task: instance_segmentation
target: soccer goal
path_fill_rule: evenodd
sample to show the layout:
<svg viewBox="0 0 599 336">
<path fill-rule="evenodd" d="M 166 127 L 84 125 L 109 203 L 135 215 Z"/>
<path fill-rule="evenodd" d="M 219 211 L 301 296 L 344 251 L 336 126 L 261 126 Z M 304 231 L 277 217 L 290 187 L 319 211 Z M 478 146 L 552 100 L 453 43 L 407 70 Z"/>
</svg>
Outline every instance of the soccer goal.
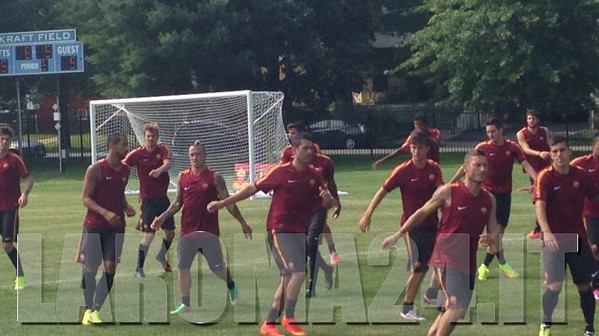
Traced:
<svg viewBox="0 0 599 336">
<path fill-rule="evenodd" d="M 128 136 L 131 149 L 144 144 L 143 125 L 152 121 L 159 125 L 160 142 L 168 146 L 172 153 L 172 166 L 169 172 L 174 190 L 177 173 L 189 167 L 188 147 L 199 139 L 205 146 L 208 154 L 207 165 L 223 175 L 230 190 L 237 190 L 254 181 L 268 169 L 278 162 L 281 152 L 288 142 L 282 116 L 282 106 L 284 95 L 280 92 L 233 91 L 227 92 L 119 99 L 97 100 L 90 102 L 90 114 L 92 157 L 92 163 L 106 156 L 107 151 L 106 136 L 117 131 Z M 136 172 L 132 172 L 126 192 L 133 193 L 138 192 L 139 184 Z"/>
</svg>

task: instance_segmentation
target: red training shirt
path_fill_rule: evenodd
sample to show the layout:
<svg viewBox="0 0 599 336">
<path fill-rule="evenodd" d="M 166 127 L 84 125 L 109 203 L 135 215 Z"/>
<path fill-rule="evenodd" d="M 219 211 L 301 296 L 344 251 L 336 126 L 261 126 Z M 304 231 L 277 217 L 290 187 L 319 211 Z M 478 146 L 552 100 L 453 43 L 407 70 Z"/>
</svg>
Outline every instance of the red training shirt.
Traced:
<svg viewBox="0 0 599 336">
<path fill-rule="evenodd" d="M 483 183 L 483 187 L 495 194 L 506 194 L 511 193 L 512 187 L 512 173 L 514 159 L 521 163 L 526 160 L 523 151 L 517 144 L 510 140 L 505 139 L 504 144 L 500 146 L 495 145 L 491 140 L 479 143 L 475 148 L 485 151 L 488 163 L 488 171 L 486 179 Z"/>
<path fill-rule="evenodd" d="M 166 195 L 169 183 L 169 176 L 168 172 L 164 172 L 156 178 L 149 176 L 149 172 L 162 166 L 164 160 L 171 158 L 169 149 L 164 144 L 159 144 L 152 152 L 148 152 L 144 145 L 132 151 L 124 158 L 123 163 L 137 168 L 137 171 L 140 182 L 140 198 L 158 198 Z"/>
<path fill-rule="evenodd" d="M 18 200 L 21 195 L 20 182 L 21 178 L 25 178 L 30 174 L 22 158 L 14 153 L 8 152 L 4 157 L 0 158 L 0 210 L 14 210 L 18 208 Z"/>
<path fill-rule="evenodd" d="M 181 220 L 180 237 L 195 231 L 205 231 L 220 236 L 218 216 L 218 211 L 211 213 L 207 211 L 207 205 L 211 202 L 219 199 L 214 179 L 215 172 L 211 169 L 207 168 L 197 176 L 192 169 L 185 169 L 181 174 L 179 188 L 179 192 L 182 193 L 183 207 Z"/>
<path fill-rule="evenodd" d="M 526 125 L 520 130 L 524 136 L 525 140 L 531 149 L 538 151 L 550 151 L 549 144 L 548 146 L 547 139 L 548 139 L 546 129 L 543 127 L 538 127 L 536 132 L 533 134 Z M 545 160 L 540 157 L 536 155 L 529 155 L 525 154 L 526 159 L 537 172 L 538 172 L 547 167 L 551 164 L 551 160 Z"/>
<path fill-rule="evenodd" d="M 121 218 L 121 223 L 117 226 L 113 226 L 100 214 L 88 209 L 84 221 L 84 226 L 91 228 L 102 229 L 114 229 L 126 226 L 124 212 L 125 207 L 124 200 L 124 193 L 130 174 L 130 168 L 126 165 L 122 165 L 119 171 L 114 170 L 108 163 L 105 158 L 98 161 L 101 170 L 100 179 L 96 184 L 93 198 L 99 206 L 112 212 Z"/>
</svg>

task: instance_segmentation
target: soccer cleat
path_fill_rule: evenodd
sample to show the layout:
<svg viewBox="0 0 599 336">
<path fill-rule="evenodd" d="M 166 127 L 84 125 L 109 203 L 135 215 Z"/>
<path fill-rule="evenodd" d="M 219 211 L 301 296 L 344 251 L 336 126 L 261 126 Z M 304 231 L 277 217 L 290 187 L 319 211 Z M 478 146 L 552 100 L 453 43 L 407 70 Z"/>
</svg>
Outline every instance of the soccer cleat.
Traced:
<svg viewBox="0 0 599 336">
<path fill-rule="evenodd" d="M 517 278 L 519 277 L 519 273 L 512 268 L 508 263 L 506 263 L 502 265 L 500 263 L 499 267 L 504 273 L 508 278 Z"/>
<path fill-rule="evenodd" d="M 26 283 L 25 276 L 19 276 L 15 278 L 14 283 L 14 289 L 17 290 L 21 290 L 25 288 L 26 287 Z"/>
<path fill-rule="evenodd" d="M 237 305 L 239 301 L 240 293 L 239 289 L 234 280 L 231 280 L 233 284 L 233 287 L 230 289 L 228 289 L 229 294 L 229 298 L 232 305 L 236 306 Z"/>
<path fill-rule="evenodd" d="M 316 296 L 315 293 L 315 291 L 310 289 L 306 289 L 305 296 L 305 298 L 311 298 Z"/>
<path fill-rule="evenodd" d="M 295 318 L 288 318 L 284 315 L 283 318 L 281 322 L 282 326 L 293 336 L 307 336 L 307 334 L 303 328 L 299 325 Z"/>
<path fill-rule="evenodd" d="M 138 279 L 140 279 L 145 278 L 145 274 L 143 269 L 137 268 L 134 273 L 134 277 Z"/>
<path fill-rule="evenodd" d="M 403 318 L 407 320 L 415 321 L 419 322 L 420 321 L 424 321 L 427 319 L 422 316 L 421 316 L 413 309 L 405 313 L 401 312 L 400 315 Z"/>
<path fill-rule="evenodd" d="M 539 332 L 539 336 L 551 336 L 551 333 L 550 326 L 543 324 L 541 324 L 540 327 Z"/>
<path fill-rule="evenodd" d="M 583 335 L 584 336 L 593 336 L 595 335 L 594 331 L 585 331 Z"/>
<path fill-rule="evenodd" d="M 90 320 L 90 316 L 92 312 L 92 310 L 90 309 L 86 309 L 83 316 L 82 321 L 82 325 L 89 325 L 91 324 Z"/>
<path fill-rule="evenodd" d="M 168 262 L 166 258 L 167 257 L 157 255 L 156 258 L 156 259 L 162 266 L 165 272 L 171 272 L 172 270 L 171 266 Z"/>
<path fill-rule="evenodd" d="M 595 288 L 597 289 L 593 289 L 593 293 L 595 298 L 595 300 L 599 300 L 599 288 Z"/>
<path fill-rule="evenodd" d="M 88 322 L 94 324 L 99 324 L 103 323 L 103 322 L 100 316 L 99 311 L 95 310 L 93 312 L 92 310 L 88 316 Z"/>
<path fill-rule="evenodd" d="M 532 230 L 531 232 L 527 234 L 527 238 L 530 239 L 539 239 L 541 237 L 541 233 L 540 231 Z"/>
<path fill-rule="evenodd" d="M 329 270 L 325 269 L 324 268 L 325 284 L 326 289 L 331 289 L 333 286 L 333 276 L 334 268 L 330 266 Z"/>
<path fill-rule="evenodd" d="M 330 264 L 334 266 L 338 264 L 339 262 L 339 256 L 337 252 L 332 252 L 330 255 Z"/>
<path fill-rule="evenodd" d="M 260 329 L 260 331 L 261 335 L 274 336 L 284 336 L 284 335 L 280 333 L 274 322 L 269 322 L 265 321 L 262 325 Z"/>
<path fill-rule="evenodd" d="M 191 311 L 191 308 L 182 303 L 176 308 L 170 312 L 171 315 L 180 314 L 178 315 Z"/>
<path fill-rule="evenodd" d="M 480 265 L 477 271 L 478 273 L 478 280 L 483 281 L 487 280 L 489 271 L 489 269 L 484 263 Z"/>
</svg>

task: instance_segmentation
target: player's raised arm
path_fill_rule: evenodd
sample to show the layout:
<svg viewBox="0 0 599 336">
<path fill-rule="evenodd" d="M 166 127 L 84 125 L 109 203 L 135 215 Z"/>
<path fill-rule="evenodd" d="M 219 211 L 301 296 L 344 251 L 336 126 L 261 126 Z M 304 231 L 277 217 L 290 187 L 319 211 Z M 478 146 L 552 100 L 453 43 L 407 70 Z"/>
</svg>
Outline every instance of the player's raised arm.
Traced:
<svg viewBox="0 0 599 336">
<path fill-rule="evenodd" d="M 149 175 L 155 178 L 157 178 L 163 173 L 168 172 L 168 171 L 171 167 L 171 161 L 170 157 L 167 156 L 163 161 L 162 165 L 159 167 L 150 171 Z"/>
<path fill-rule="evenodd" d="M 175 199 L 163 213 L 159 216 L 154 219 L 151 225 L 151 229 L 158 230 L 166 219 L 175 215 L 181 208 L 183 204 L 183 199 L 181 189 L 182 191 L 181 185 L 181 181 L 182 173 L 179 173 L 176 180 L 177 188 Z"/>
<path fill-rule="evenodd" d="M 250 197 L 251 196 L 258 192 L 258 188 L 253 184 L 249 184 L 238 192 L 220 201 L 213 201 L 208 204 L 207 209 L 210 212 L 214 212 L 227 206 L 233 204 Z"/>
<path fill-rule="evenodd" d="M 458 170 L 454 175 L 449 182 L 450 183 L 454 183 L 462 179 L 465 175 L 466 174 L 463 165 L 460 165 L 460 167 Z"/>
<path fill-rule="evenodd" d="M 451 184 L 445 184 L 445 185 L 437 189 L 429 201 L 428 201 L 411 216 L 397 232 L 385 238 L 382 244 L 382 248 L 385 250 L 392 246 L 407 232 L 423 222 L 430 215 L 441 208 L 448 205 L 451 201 Z"/>
<path fill-rule="evenodd" d="M 96 163 L 88 167 L 84 179 L 82 200 L 85 207 L 90 210 L 99 214 L 105 218 L 111 225 L 116 226 L 120 224 L 121 218 L 114 213 L 102 207 L 95 201 L 93 197 L 95 193 L 97 183 L 101 176 L 100 164 Z"/>
<path fill-rule="evenodd" d="M 242 230 L 246 238 L 252 239 L 252 230 L 242 215 L 235 203 L 233 203 L 226 206 L 227 209 L 231 215 L 237 219 L 241 226 Z M 229 194 L 224 177 L 219 173 L 214 173 L 214 179 L 218 195 L 221 200 L 223 200 L 229 197 Z"/>
</svg>

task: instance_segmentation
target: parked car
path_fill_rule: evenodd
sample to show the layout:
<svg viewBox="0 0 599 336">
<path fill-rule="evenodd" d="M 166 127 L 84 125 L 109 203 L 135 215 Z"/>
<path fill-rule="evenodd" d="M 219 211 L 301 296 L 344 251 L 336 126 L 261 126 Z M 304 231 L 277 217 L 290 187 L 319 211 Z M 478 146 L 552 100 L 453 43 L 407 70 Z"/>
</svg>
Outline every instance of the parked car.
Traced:
<svg viewBox="0 0 599 336">
<path fill-rule="evenodd" d="M 309 126 L 309 132 L 312 134 L 314 141 L 318 143 L 323 149 L 345 149 L 364 148 L 368 146 L 369 144 L 367 132 L 364 125 L 360 124 L 350 124 L 342 120 L 331 119 L 315 122 Z"/>
<path fill-rule="evenodd" d="M 26 138 L 21 140 L 21 147 L 19 151 L 22 156 L 45 157 L 47 152 L 46 147 L 43 143 L 37 140 L 33 140 L 29 141 L 30 140 Z M 18 149 L 18 142 L 16 138 L 11 142 L 10 148 L 14 149 Z"/>
</svg>

